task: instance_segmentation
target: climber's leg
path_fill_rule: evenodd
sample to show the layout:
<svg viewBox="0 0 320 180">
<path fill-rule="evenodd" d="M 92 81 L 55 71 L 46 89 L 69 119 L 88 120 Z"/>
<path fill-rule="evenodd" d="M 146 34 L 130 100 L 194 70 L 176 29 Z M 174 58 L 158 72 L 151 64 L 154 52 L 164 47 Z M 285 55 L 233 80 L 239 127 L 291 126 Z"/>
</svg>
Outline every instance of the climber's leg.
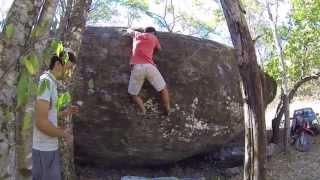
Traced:
<svg viewBox="0 0 320 180">
<path fill-rule="evenodd" d="M 137 64 L 132 67 L 129 83 L 128 90 L 128 92 L 131 96 L 133 100 L 139 107 L 142 113 L 145 113 L 146 111 L 145 107 L 144 106 L 142 98 L 139 96 L 138 95 L 141 89 L 144 82 L 145 76 L 145 71 L 142 64 Z"/>
<path fill-rule="evenodd" d="M 160 91 L 161 97 L 162 102 L 165 109 L 166 116 L 167 115 L 169 115 L 170 109 L 170 101 L 169 92 L 166 86 L 164 89 Z"/>
<path fill-rule="evenodd" d="M 139 107 L 142 113 L 145 114 L 146 113 L 146 109 L 145 109 L 143 101 L 141 97 L 137 95 L 131 95 L 131 96 L 133 100 Z"/>
<path fill-rule="evenodd" d="M 157 68 L 153 65 L 152 64 L 148 64 L 147 72 L 146 75 L 148 80 L 159 93 L 160 91 L 161 96 L 162 104 L 165 109 L 166 114 L 168 115 L 170 110 L 170 101 L 168 89 L 167 90 L 166 84 L 161 74 Z"/>
</svg>

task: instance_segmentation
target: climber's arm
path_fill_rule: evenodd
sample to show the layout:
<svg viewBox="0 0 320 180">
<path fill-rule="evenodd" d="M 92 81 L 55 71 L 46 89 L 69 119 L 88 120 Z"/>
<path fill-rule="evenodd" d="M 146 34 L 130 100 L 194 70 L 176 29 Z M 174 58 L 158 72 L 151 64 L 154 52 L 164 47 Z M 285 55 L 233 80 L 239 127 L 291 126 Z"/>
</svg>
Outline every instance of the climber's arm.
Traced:
<svg viewBox="0 0 320 180">
<path fill-rule="evenodd" d="M 159 41 L 157 38 L 157 43 L 154 49 L 154 54 L 157 54 L 160 50 L 161 52 L 161 46 Z"/>
<path fill-rule="evenodd" d="M 142 33 L 143 31 L 143 29 L 141 28 L 129 28 L 128 30 L 127 28 L 125 35 L 132 37 L 134 37 L 136 33 Z"/>
</svg>

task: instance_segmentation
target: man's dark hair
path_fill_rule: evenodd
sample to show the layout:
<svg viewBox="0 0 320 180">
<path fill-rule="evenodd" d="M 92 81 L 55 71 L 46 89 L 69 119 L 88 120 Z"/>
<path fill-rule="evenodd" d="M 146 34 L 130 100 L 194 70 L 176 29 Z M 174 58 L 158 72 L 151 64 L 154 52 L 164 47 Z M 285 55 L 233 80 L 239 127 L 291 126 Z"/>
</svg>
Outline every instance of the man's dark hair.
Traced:
<svg viewBox="0 0 320 180">
<path fill-rule="evenodd" d="M 57 61 L 60 62 L 61 65 L 64 65 L 65 64 L 63 60 L 64 58 L 64 56 L 66 52 L 64 51 L 60 53 L 58 57 L 57 55 L 52 56 L 50 61 L 49 68 L 51 70 L 53 70 L 54 66 Z M 69 61 L 75 64 L 76 63 L 76 59 L 74 54 L 71 52 L 67 52 L 69 59 Z"/>
<path fill-rule="evenodd" d="M 58 61 L 59 62 L 62 64 L 63 64 L 63 60 L 62 60 L 61 56 L 59 56 L 55 55 L 51 57 L 49 67 L 50 70 L 53 70 L 54 67 L 56 62 Z"/>
<path fill-rule="evenodd" d="M 73 63 L 74 64 L 76 64 L 76 58 L 74 54 L 75 53 L 69 52 L 68 53 L 69 61 Z"/>
<path fill-rule="evenodd" d="M 155 33 L 156 35 L 156 29 L 153 27 L 146 27 L 144 31 L 146 33 Z"/>
</svg>

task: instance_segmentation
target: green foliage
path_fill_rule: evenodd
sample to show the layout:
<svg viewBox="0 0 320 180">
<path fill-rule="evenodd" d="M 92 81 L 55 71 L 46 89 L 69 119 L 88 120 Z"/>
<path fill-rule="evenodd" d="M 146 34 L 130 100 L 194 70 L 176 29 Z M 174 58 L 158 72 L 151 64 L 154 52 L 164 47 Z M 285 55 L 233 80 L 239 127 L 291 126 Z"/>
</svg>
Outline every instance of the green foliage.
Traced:
<svg viewBox="0 0 320 180">
<path fill-rule="evenodd" d="M 36 95 L 36 93 L 38 90 L 36 83 L 34 82 L 32 78 L 28 73 L 24 71 L 24 72 L 20 74 L 20 76 L 18 80 L 17 89 L 17 108 L 18 108 L 26 104 L 27 103 L 30 96 Z"/>
<path fill-rule="evenodd" d="M 24 64 L 27 70 L 30 75 L 36 75 L 39 71 L 39 61 L 37 57 L 34 53 L 28 55 L 24 57 L 23 56 L 22 63 L 23 64 Z"/>
<path fill-rule="evenodd" d="M 275 57 L 267 61 L 266 65 L 265 66 L 266 72 L 278 82 L 280 82 L 281 78 L 281 72 L 279 68 L 280 66 L 279 59 Z"/>
<path fill-rule="evenodd" d="M 306 19 L 309 22 L 313 22 L 310 24 L 317 25 L 314 27 L 319 27 L 319 24 L 313 24 L 315 23 L 319 23 L 320 15 L 320 1 L 316 0 L 307 0 L 309 1 L 301 0 L 292 0 L 294 11 L 293 17 L 296 23 L 301 24 L 301 23 L 304 24 Z"/>
<path fill-rule="evenodd" d="M 292 0 L 293 11 L 290 15 L 290 24 L 286 26 L 282 26 L 278 27 L 278 32 L 280 36 L 282 41 L 285 42 L 283 47 L 284 55 L 287 67 L 287 75 L 289 79 L 289 84 L 292 85 L 296 82 L 302 78 L 310 75 L 316 72 L 319 72 L 320 66 L 320 19 L 320 1 L 316 0 L 311 0 L 307 1 L 301 0 Z M 272 32 L 269 30 L 265 30 L 265 34 L 263 40 L 266 44 L 273 45 L 268 47 L 271 49 L 271 52 L 265 67 L 265 70 L 272 76 L 278 80 L 280 75 L 280 69 L 276 66 L 280 65 L 276 56 L 276 50 L 273 41 Z"/>
<path fill-rule="evenodd" d="M 280 64 L 278 55 L 276 51 L 276 47 L 274 41 L 273 33 L 271 28 L 269 27 L 262 26 L 258 28 L 257 27 L 257 31 L 262 34 L 263 34 L 262 38 L 260 40 L 263 44 L 264 48 L 268 50 L 267 59 L 265 63 L 265 71 L 271 76 L 278 82 L 282 81 L 281 80 L 281 69 L 279 68 L 281 64 Z M 284 40 L 288 38 L 288 31 L 287 27 L 283 26 L 279 26 L 281 27 L 278 27 L 279 34 L 282 40 Z"/>
<path fill-rule="evenodd" d="M 50 45 L 51 51 L 52 54 L 50 55 L 55 54 L 58 56 L 59 56 L 61 52 L 63 52 L 64 49 L 63 44 L 62 42 L 57 40 L 53 40 Z"/>
<path fill-rule="evenodd" d="M 50 42 L 50 45 L 46 48 L 44 50 L 42 54 L 42 59 L 46 65 L 49 65 L 50 59 L 52 56 L 53 55 L 60 55 L 60 53 L 64 51 L 64 47 L 62 41 L 61 41 L 54 39 Z"/>
<path fill-rule="evenodd" d="M 56 105 L 56 109 L 59 111 L 64 108 L 70 105 L 71 101 L 71 96 L 69 92 L 65 92 L 65 93 L 60 94 L 57 101 Z"/>
<path fill-rule="evenodd" d="M 49 46 L 46 48 L 44 50 L 42 54 L 41 58 L 44 64 L 47 66 L 49 65 L 50 59 L 52 56 L 53 55 L 59 55 L 64 51 L 64 47 L 62 42 L 58 40 L 55 39 L 51 41 Z M 64 58 L 65 64 L 68 60 L 68 55 L 66 54 L 64 54 Z"/>
<path fill-rule="evenodd" d="M 6 27 L 5 34 L 5 36 L 7 39 L 11 39 L 14 33 L 14 28 L 13 24 L 8 24 Z"/>
<path fill-rule="evenodd" d="M 260 41 L 266 46 L 270 49 L 273 50 L 275 50 L 276 46 L 275 48 L 274 43 L 273 33 L 271 28 L 267 26 L 259 26 L 261 27 L 257 27 L 256 31 L 259 33 L 263 34 L 263 35 L 259 41 Z"/>
<path fill-rule="evenodd" d="M 69 59 L 68 53 L 65 53 L 62 58 L 64 59 L 62 60 L 64 64 L 68 64 L 66 63 L 70 60 Z"/>
<path fill-rule="evenodd" d="M 107 22 L 108 21 L 115 15 L 118 15 L 117 9 L 115 5 L 116 5 L 116 0 L 93 0 L 92 5 L 91 4 L 92 9 L 89 14 L 88 21 L 92 23 L 96 23 L 99 21 Z"/>
<path fill-rule="evenodd" d="M 25 72 L 23 72 L 20 76 L 18 81 L 17 90 L 17 108 L 18 108 L 25 104 L 28 100 L 30 93 L 30 88 L 29 88 L 32 81 L 31 76 L 29 75 Z"/>
<path fill-rule="evenodd" d="M 298 80 L 313 73 L 314 72 L 318 72 L 320 68 L 320 23 L 320 1 L 314 0 L 307 1 L 299 0 L 293 0 L 293 7 L 291 31 L 288 35 L 288 42 L 285 48 L 285 53 L 286 57 L 289 61 L 289 71 L 290 79 L 294 81 Z"/>
</svg>

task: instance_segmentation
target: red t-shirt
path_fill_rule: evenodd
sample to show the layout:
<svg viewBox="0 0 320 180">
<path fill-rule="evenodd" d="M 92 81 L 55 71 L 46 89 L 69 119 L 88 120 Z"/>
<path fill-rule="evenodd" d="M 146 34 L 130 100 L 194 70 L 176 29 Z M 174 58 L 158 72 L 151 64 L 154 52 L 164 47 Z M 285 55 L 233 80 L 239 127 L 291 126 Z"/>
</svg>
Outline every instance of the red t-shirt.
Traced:
<svg viewBox="0 0 320 180">
<path fill-rule="evenodd" d="M 132 55 L 130 64 L 155 64 L 153 60 L 153 53 L 155 48 L 156 48 L 160 49 L 161 47 L 158 38 L 154 35 L 150 33 L 145 33 L 135 32 L 133 38 L 133 44 Z"/>
</svg>

